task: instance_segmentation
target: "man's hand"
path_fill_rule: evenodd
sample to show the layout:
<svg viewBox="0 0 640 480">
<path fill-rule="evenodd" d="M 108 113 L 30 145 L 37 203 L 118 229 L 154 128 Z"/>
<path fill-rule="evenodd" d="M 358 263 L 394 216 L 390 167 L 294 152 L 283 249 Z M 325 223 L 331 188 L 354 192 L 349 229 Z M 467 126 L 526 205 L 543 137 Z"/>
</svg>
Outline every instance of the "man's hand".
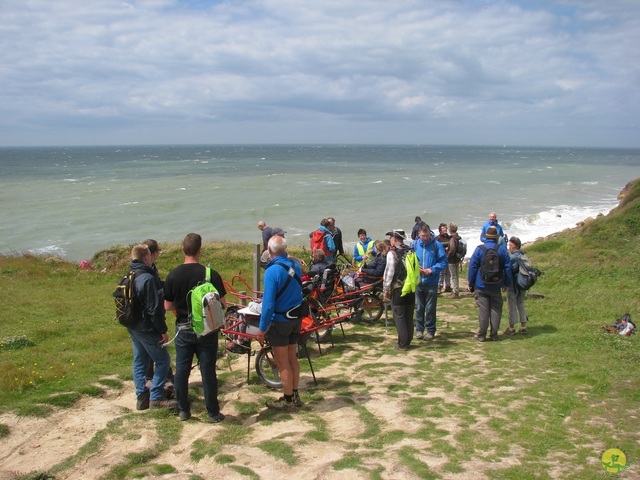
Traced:
<svg viewBox="0 0 640 480">
<path fill-rule="evenodd" d="M 162 338 L 160 342 L 161 345 L 167 343 L 169 338 L 168 337 L 168 333 L 166 332 L 162 334 Z"/>
<path fill-rule="evenodd" d="M 261 344 L 265 343 L 265 338 L 266 332 L 260 331 L 259 331 L 257 335 L 257 339 L 259 342 Z"/>
<path fill-rule="evenodd" d="M 468 286 L 468 291 L 473 293 L 475 291 L 475 287 L 471 286 Z"/>
</svg>

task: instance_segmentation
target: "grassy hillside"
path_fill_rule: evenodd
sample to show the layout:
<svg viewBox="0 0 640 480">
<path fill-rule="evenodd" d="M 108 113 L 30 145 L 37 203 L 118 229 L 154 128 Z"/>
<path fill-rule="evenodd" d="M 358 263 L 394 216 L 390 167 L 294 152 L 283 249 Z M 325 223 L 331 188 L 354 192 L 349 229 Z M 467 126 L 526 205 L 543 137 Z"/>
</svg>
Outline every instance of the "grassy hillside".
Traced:
<svg viewBox="0 0 640 480">
<path fill-rule="evenodd" d="M 309 392 L 311 409 L 305 418 L 314 425 L 321 425 L 313 412 L 313 404 L 336 394 L 353 402 L 354 415 L 369 422 L 372 435 L 383 435 L 375 442 L 367 440 L 347 442 L 342 460 L 333 464 L 333 471 L 349 468 L 370 472 L 370 478 L 388 478 L 367 467 L 364 459 L 393 455 L 392 460 L 405 462 L 417 478 L 439 478 L 446 473 L 469 473 L 467 463 L 480 457 L 486 462 L 481 473 L 489 478 L 601 478 L 603 471 L 598 462 L 600 453 L 611 446 L 624 449 L 630 461 L 640 462 L 638 435 L 640 408 L 640 335 L 625 337 L 605 333 L 602 328 L 627 312 L 640 325 L 640 301 L 637 284 L 640 279 L 640 182 L 629 183 L 619 207 L 609 214 L 527 246 L 526 253 L 544 273 L 534 290 L 545 298 L 526 301 L 530 322 L 528 337 L 500 338 L 500 342 L 479 344 L 470 340 L 477 321 L 477 311 L 472 298 L 439 300 L 439 323 L 445 315 L 458 320 L 459 330 L 440 329 L 442 336 L 429 348 L 411 352 L 416 363 L 412 371 L 423 379 L 419 385 L 407 388 L 416 378 L 403 370 L 402 364 L 379 365 L 376 360 L 383 355 L 399 355 L 384 338 L 384 326 L 355 325 L 344 339 L 336 335 L 336 345 L 321 356 L 315 356 L 314 365 L 323 380 L 318 388 Z M 126 330 L 113 322 L 113 287 L 126 267 L 129 248 L 122 246 L 97 253 L 93 259 L 94 270 L 81 270 L 75 265 L 55 259 L 29 256 L 0 258 L 0 413 L 11 411 L 27 416 L 46 416 L 59 408 L 68 408 L 83 396 L 101 396 L 104 388 L 113 386 L 107 375 L 130 381 L 132 348 Z M 412 449 L 399 447 L 403 434 L 380 434 L 384 420 L 376 419 L 358 399 L 372 388 L 370 381 L 388 385 L 389 403 L 411 392 L 401 411 L 420 422 L 429 450 L 447 459 L 442 470 L 429 470 Z M 216 243 L 204 247 L 203 263 L 210 262 L 229 282 L 235 274 L 251 279 L 251 244 Z M 157 264 L 163 277 L 183 259 L 178 245 L 162 245 L 163 254 Z M 371 362 L 359 368 L 357 377 L 331 373 L 339 364 L 346 371 L 360 358 Z M 461 430 L 447 436 L 433 424 L 440 419 L 455 423 Z M 433 389 L 455 395 L 455 404 L 442 403 Z M 332 442 L 331 432 L 324 431 L 305 441 Z M 517 454 L 519 465 L 498 465 L 501 459 Z M 238 416 L 240 424 L 261 407 L 257 404 Z M 11 435 L 10 429 L 0 423 L 0 437 Z M 359 458 L 349 451 L 366 448 L 367 455 Z M 222 373 L 222 392 L 232 388 Z M 261 385 L 253 383 L 250 390 L 263 392 Z M 490 420 L 478 421 L 479 414 Z M 495 468 L 485 467 L 495 461 Z"/>
</svg>

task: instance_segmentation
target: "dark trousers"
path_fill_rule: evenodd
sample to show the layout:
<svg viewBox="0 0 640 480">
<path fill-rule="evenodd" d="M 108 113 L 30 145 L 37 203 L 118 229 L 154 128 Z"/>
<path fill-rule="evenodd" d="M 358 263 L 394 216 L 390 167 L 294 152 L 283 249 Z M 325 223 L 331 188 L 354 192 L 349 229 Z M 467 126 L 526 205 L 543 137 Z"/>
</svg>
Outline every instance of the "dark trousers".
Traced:
<svg viewBox="0 0 640 480">
<path fill-rule="evenodd" d="M 174 381 L 176 395 L 180 411 L 190 412 L 190 404 L 188 394 L 188 383 L 194 355 L 198 358 L 202 381 L 206 409 L 210 417 L 219 415 L 220 409 L 217 396 L 218 392 L 216 372 L 216 364 L 218 345 L 218 333 L 213 333 L 198 338 L 192 330 L 180 330 L 175 340 L 176 362 L 176 369 Z"/>
<path fill-rule="evenodd" d="M 495 290 L 479 289 L 476 292 L 476 302 L 478 306 L 479 329 L 477 334 L 484 339 L 490 326 L 490 337 L 497 337 L 500 325 L 502 312 L 503 300 L 502 293 L 500 289 Z"/>
<path fill-rule="evenodd" d="M 391 304 L 394 320 L 398 335 L 398 345 L 401 347 L 408 347 L 413 339 L 414 331 L 414 322 L 413 315 L 415 307 L 415 293 L 410 293 L 401 297 L 401 289 L 397 288 L 393 290 L 391 298 Z"/>
</svg>

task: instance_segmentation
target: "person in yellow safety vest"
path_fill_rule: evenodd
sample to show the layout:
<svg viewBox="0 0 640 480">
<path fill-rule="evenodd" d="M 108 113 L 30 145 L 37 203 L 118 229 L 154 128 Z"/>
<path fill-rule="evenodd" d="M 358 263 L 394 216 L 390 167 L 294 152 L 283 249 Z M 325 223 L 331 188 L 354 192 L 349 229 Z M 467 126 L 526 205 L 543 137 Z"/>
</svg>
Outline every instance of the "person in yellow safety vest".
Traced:
<svg viewBox="0 0 640 480">
<path fill-rule="evenodd" d="M 373 251 L 375 242 L 370 238 L 367 235 L 366 231 L 362 228 L 358 230 L 357 234 L 359 238 L 358 242 L 354 245 L 354 265 L 359 268 L 359 267 L 363 266 L 366 261 L 371 259 L 375 256 Z"/>
</svg>

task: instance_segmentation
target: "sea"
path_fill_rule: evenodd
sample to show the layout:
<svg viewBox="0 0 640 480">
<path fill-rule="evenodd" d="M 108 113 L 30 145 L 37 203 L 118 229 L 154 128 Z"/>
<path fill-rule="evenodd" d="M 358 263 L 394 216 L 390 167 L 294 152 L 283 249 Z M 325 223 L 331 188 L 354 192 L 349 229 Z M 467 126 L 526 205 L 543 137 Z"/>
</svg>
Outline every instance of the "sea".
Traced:
<svg viewBox="0 0 640 480">
<path fill-rule="evenodd" d="M 487 146 L 378 145 L 153 145 L 143 146 L 0 147 L 0 253 L 10 255 L 27 253 L 56 256 L 71 261 L 89 260 L 97 252 L 118 245 L 130 245 L 152 237 L 160 242 L 180 242 L 188 232 L 200 233 L 206 243 L 224 240 L 261 243 L 258 220 L 285 230 L 289 244 L 308 245 L 309 233 L 318 227 L 322 219 L 332 215 L 342 231 L 346 250 L 352 251 L 358 229 L 364 228 L 372 239 L 384 238 L 387 231 L 396 227 L 410 231 L 418 215 L 436 231 L 439 223 L 456 223 L 471 252 L 479 242 L 480 230 L 493 210 L 508 236 L 518 236 L 525 243 L 572 227 L 584 219 L 607 213 L 618 204 L 617 196 L 628 182 L 640 176 L 640 149 Z"/>
</svg>

